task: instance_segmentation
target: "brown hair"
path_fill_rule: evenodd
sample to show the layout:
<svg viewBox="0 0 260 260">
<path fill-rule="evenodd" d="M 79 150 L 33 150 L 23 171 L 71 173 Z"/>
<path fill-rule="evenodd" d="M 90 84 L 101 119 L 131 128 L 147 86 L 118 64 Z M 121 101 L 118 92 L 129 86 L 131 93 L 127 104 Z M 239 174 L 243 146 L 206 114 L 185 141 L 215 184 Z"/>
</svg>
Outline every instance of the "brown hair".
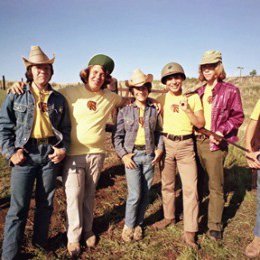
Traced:
<svg viewBox="0 0 260 260">
<path fill-rule="evenodd" d="M 148 82 L 143 85 L 142 86 L 142 87 L 146 87 L 148 91 L 149 94 L 151 92 L 152 84 L 149 82 Z M 133 96 L 133 89 L 135 88 L 139 88 L 134 86 L 129 86 L 129 91 Z"/>
<path fill-rule="evenodd" d="M 92 69 L 93 65 L 88 66 L 86 69 L 81 70 L 79 75 L 83 83 L 86 84 L 88 83 L 89 73 L 90 75 L 90 70 Z M 101 66 L 105 74 L 105 79 L 103 85 L 102 84 L 101 89 L 103 89 L 107 88 L 107 86 L 111 81 L 111 75 L 107 72 L 103 66 Z"/>
<path fill-rule="evenodd" d="M 217 62 L 219 63 L 216 63 L 215 71 L 217 75 L 217 80 L 219 81 L 223 81 L 226 77 L 226 73 L 223 66 L 222 62 Z M 206 80 L 202 72 L 202 68 L 200 68 L 204 65 L 200 65 L 199 68 L 199 78 L 198 76 L 199 81 L 204 82 L 202 81 L 206 81 Z"/>
<path fill-rule="evenodd" d="M 33 65 L 32 65 L 28 67 L 27 66 L 26 74 L 25 72 L 26 81 L 27 83 L 31 83 L 33 82 L 33 78 L 31 69 Z M 51 68 L 51 77 L 53 76 L 54 72 L 52 64 L 48 64 Z"/>
</svg>

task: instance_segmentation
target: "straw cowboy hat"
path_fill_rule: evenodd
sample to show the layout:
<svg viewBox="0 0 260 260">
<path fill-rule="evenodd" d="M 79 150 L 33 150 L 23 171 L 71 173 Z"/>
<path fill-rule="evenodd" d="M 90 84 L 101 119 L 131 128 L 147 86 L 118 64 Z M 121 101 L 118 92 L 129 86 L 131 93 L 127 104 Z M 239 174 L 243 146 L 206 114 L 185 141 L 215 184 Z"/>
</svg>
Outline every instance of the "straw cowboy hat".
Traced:
<svg viewBox="0 0 260 260">
<path fill-rule="evenodd" d="M 152 83 L 153 79 L 153 75 L 151 74 L 147 74 L 147 75 L 143 73 L 140 69 L 135 69 L 131 77 L 126 83 L 127 86 L 130 87 L 140 87 L 147 83 Z"/>
<path fill-rule="evenodd" d="M 43 52 L 39 46 L 31 46 L 31 49 L 29 54 L 29 58 L 27 59 L 24 57 L 22 57 L 24 63 L 26 68 L 33 65 L 48 64 L 53 64 L 55 59 L 55 55 L 53 53 L 53 58 L 51 59 L 49 59 L 47 55 Z"/>
</svg>

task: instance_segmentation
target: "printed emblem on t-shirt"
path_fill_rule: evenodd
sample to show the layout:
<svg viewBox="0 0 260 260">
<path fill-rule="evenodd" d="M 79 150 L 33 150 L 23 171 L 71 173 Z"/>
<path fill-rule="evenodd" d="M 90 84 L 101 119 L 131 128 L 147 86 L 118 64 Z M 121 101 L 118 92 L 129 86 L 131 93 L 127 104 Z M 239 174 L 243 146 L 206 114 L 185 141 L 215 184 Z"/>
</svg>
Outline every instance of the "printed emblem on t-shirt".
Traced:
<svg viewBox="0 0 260 260">
<path fill-rule="evenodd" d="M 41 102 L 40 103 L 39 101 L 38 106 L 41 112 L 47 112 L 47 103 Z"/>
<path fill-rule="evenodd" d="M 172 107 L 171 108 L 173 112 L 179 113 L 179 105 L 175 104 L 174 104 L 170 106 Z"/>
<path fill-rule="evenodd" d="M 213 97 L 211 96 L 209 96 L 207 100 L 209 104 L 212 104 L 213 100 Z"/>
<path fill-rule="evenodd" d="M 88 101 L 87 103 L 87 107 L 91 110 L 96 111 L 97 107 L 97 105 L 95 101 Z"/>
<path fill-rule="evenodd" d="M 144 117 L 139 117 L 139 123 L 143 128 L 144 122 Z"/>
</svg>

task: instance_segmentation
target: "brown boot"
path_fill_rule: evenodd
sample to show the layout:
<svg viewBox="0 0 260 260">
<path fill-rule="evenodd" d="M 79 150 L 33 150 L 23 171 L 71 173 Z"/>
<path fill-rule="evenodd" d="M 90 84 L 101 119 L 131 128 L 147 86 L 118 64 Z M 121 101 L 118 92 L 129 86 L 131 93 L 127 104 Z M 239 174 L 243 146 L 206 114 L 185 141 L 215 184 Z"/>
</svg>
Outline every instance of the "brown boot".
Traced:
<svg viewBox="0 0 260 260">
<path fill-rule="evenodd" d="M 185 231 L 183 235 L 183 239 L 187 246 L 188 246 L 196 250 L 198 249 L 198 246 L 195 241 L 195 232 L 189 232 Z"/>
<path fill-rule="evenodd" d="M 171 225 L 175 225 L 175 219 L 167 219 L 165 218 L 153 224 L 152 227 L 156 230 L 160 230 L 165 228 Z"/>
<path fill-rule="evenodd" d="M 246 247 L 245 251 L 245 255 L 250 258 L 252 258 L 256 257 L 260 255 L 260 237 L 257 237 L 255 236 L 253 241 Z"/>
</svg>

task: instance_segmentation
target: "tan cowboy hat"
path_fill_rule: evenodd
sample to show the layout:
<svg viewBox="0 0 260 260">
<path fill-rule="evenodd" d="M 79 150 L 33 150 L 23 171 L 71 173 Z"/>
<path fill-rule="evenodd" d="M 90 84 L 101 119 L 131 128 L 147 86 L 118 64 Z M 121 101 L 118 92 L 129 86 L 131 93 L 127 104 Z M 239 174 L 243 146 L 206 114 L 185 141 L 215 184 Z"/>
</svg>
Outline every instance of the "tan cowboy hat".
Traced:
<svg viewBox="0 0 260 260">
<path fill-rule="evenodd" d="M 53 64 L 55 59 L 55 55 L 53 53 L 53 58 L 51 59 L 49 59 L 47 55 L 43 52 L 39 46 L 31 46 L 31 49 L 29 54 L 29 58 L 27 59 L 24 57 L 22 57 L 24 63 L 26 68 L 30 67 L 28 66 L 43 64 Z"/>
<path fill-rule="evenodd" d="M 140 87 L 147 83 L 152 83 L 153 79 L 153 75 L 152 74 L 148 74 L 146 75 L 139 69 L 135 69 L 130 79 L 126 82 L 128 87 Z"/>
</svg>

